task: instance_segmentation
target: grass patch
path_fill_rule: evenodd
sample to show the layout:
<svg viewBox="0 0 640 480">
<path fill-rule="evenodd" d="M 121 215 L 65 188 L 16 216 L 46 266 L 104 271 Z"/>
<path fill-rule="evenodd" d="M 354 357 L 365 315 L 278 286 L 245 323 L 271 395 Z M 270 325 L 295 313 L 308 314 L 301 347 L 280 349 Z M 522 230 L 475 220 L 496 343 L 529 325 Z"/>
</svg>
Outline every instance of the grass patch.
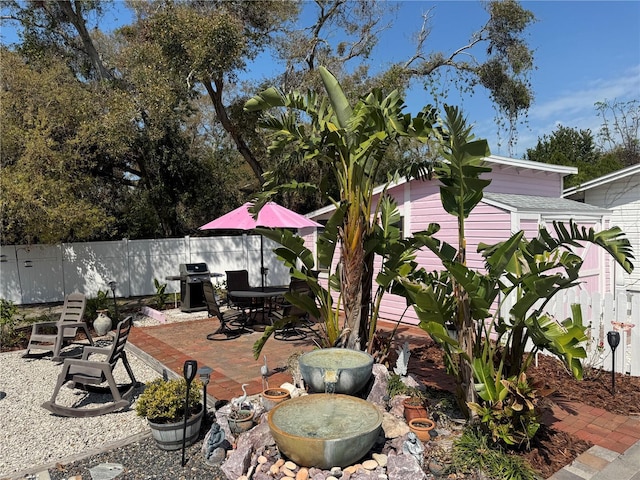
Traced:
<svg viewBox="0 0 640 480">
<path fill-rule="evenodd" d="M 489 478 L 508 480 L 536 480 L 540 478 L 532 467 L 523 459 L 506 451 L 499 445 L 491 442 L 490 438 L 475 427 L 468 427 L 454 443 L 452 458 L 452 469 L 456 472 L 474 472 L 481 471 Z"/>
</svg>

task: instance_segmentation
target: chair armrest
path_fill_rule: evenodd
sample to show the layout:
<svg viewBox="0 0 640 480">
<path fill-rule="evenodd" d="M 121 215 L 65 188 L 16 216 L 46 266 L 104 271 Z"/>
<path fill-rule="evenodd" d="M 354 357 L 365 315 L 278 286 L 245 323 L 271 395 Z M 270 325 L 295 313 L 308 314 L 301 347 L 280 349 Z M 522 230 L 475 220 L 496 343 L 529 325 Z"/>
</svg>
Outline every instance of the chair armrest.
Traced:
<svg viewBox="0 0 640 480">
<path fill-rule="evenodd" d="M 87 346 L 83 348 L 82 359 L 83 360 L 87 360 L 90 355 L 93 354 L 98 354 L 107 355 L 111 352 L 111 347 L 103 347 Z"/>
</svg>

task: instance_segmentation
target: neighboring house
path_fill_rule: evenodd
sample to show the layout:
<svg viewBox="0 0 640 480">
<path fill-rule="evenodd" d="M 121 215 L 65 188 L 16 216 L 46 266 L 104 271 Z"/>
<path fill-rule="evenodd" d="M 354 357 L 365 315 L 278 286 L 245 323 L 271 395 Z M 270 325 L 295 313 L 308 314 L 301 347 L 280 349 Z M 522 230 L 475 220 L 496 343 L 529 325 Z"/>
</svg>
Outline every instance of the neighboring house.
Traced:
<svg viewBox="0 0 640 480">
<path fill-rule="evenodd" d="M 627 274 L 616 264 L 614 272 L 615 288 L 633 292 L 640 292 L 640 163 L 567 189 L 563 193 L 563 197 L 612 210 L 611 225 L 620 227 L 627 236 L 633 248 L 635 259 L 633 273 Z"/>
<path fill-rule="evenodd" d="M 487 176 L 493 181 L 485 190 L 484 198 L 466 221 L 465 228 L 467 239 L 467 263 L 470 267 L 481 269 L 484 265 L 481 255 L 477 253 L 477 245 L 482 242 L 492 244 L 506 239 L 519 230 L 524 230 L 527 239 L 536 237 L 539 225 L 547 225 L 551 231 L 553 220 L 567 221 L 572 218 L 579 224 L 599 230 L 608 227 L 610 212 L 606 209 L 562 198 L 564 176 L 577 173 L 577 168 L 502 157 L 493 155 L 485 159 L 492 170 Z M 455 218 L 444 211 L 441 204 L 439 189 L 440 183 L 436 179 L 429 181 L 414 180 L 400 182 L 388 188 L 388 193 L 396 199 L 402 216 L 403 233 L 425 230 L 429 223 L 439 223 L 441 228 L 436 237 L 457 247 L 457 224 Z M 611 292 L 613 284 L 607 269 L 608 262 L 603 251 L 594 245 L 577 252 L 585 259 L 581 288 L 589 292 Z M 386 295 L 380 313 L 382 318 L 396 319 L 405 312 L 406 304 L 403 298 L 393 295 Z M 442 267 L 439 260 L 430 252 L 424 251 L 417 256 L 418 263 L 431 271 Z M 307 215 L 317 221 L 328 219 L 334 210 L 332 205 Z M 404 320 L 415 323 L 417 318 L 411 308 L 405 315 Z"/>
</svg>

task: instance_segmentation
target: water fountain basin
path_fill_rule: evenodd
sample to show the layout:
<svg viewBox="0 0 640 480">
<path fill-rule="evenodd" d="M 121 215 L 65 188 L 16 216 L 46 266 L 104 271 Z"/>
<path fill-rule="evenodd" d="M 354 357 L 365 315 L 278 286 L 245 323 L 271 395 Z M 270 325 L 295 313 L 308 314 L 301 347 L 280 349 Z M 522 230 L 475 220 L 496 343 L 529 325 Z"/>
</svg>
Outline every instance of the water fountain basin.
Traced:
<svg viewBox="0 0 640 480">
<path fill-rule="evenodd" d="M 382 414 L 375 405 L 360 398 L 341 394 L 326 394 L 322 393 L 302 396 L 280 403 L 270 411 L 267 418 L 271 433 L 281 453 L 299 465 L 327 469 L 336 466 L 345 467 L 355 463 L 368 453 L 378 437 L 382 421 Z"/>
<path fill-rule="evenodd" d="M 341 348 L 327 348 L 310 351 L 300 356 L 299 361 L 300 372 L 304 380 L 312 391 L 320 393 L 330 393 L 355 394 L 362 390 L 371 377 L 374 357 L 363 351 Z"/>
</svg>

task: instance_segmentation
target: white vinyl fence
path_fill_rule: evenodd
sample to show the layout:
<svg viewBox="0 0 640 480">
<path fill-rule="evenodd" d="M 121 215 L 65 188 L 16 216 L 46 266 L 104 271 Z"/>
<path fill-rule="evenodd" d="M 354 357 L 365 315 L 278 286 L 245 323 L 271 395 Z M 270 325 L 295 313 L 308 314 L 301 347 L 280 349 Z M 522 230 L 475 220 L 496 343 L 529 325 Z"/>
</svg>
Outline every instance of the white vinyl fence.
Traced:
<svg viewBox="0 0 640 480">
<path fill-rule="evenodd" d="M 0 246 L 0 297 L 19 305 L 63 301 L 66 294 L 79 291 L 90 297 L 95 296 L 99 290 L 110 292 L 108 282 L 113 281 L 117 282 L 116 295 L 122 297 L 153 295 L 156 291 L 154 284 L 154 279 L 167 284 L 167 293 L 180 292 L 180 281 L 164 279 L 168 276 L 179 275 L 179 264 L 206 262 L 209 271 L 224 274 L 226 270 L 248 269 L 251 286 L 260 286 L 260 235 L 238 235 L 237 236 L 191 237 L 172 239 L 130 240 L 103 242 L 69 243 L 56 245 Z M 265 267 L 269 269 L 266 278 L 266 285 L 288 285 L 290 279 L 288 271 L 272 252 L 277 244 L 265 238 L 263 245 Z"/>
<path fill-rule="evenodd" d="M 558 293 L 548 305 L 545 311 L 561 321 L 571 315 L 571 304 L 580 304 L 583 318 L 583 324 L 590 327 L 588 331 L 590 339 L 586 344 L 587 358 L 583 363 L 595 368 L 602 368 L 611 372 L 612 362 L 612 352 L 607 340 L 607 332 L 616 331 L 620 334 L 620 342 L 615 352 L 615 368 L 616 372 L 629 374 L 635 376 L 640 376 L 640 293 L 632 292 L 618 291 L 616 296 L 610 293 L 604 294 L 570 290 Z M 504 316 L 511 306 L 508 301 L 503 301 L 501 307 Z"/>
</svg>

